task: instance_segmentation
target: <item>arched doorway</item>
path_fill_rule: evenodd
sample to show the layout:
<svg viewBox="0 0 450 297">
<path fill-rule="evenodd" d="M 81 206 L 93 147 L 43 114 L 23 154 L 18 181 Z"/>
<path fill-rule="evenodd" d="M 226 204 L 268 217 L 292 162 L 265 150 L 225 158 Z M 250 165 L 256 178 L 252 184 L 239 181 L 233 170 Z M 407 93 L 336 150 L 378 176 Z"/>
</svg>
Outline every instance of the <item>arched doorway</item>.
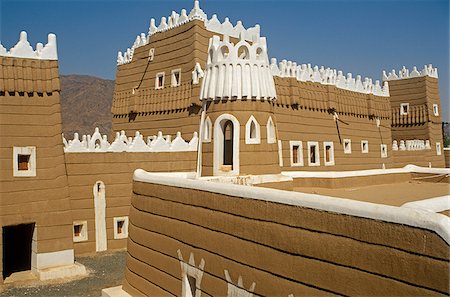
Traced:
<svg viewBox="0 0 450 297">
<path fill-rule="evenodd" d="M 214 167 L 213 169 L 214 175 L 239 175 L 239 133 L 240 125 L 237 119 L 233 116 L 229 114 L 223 114 L 216 119 L 214 127 Z"/>
</svg>

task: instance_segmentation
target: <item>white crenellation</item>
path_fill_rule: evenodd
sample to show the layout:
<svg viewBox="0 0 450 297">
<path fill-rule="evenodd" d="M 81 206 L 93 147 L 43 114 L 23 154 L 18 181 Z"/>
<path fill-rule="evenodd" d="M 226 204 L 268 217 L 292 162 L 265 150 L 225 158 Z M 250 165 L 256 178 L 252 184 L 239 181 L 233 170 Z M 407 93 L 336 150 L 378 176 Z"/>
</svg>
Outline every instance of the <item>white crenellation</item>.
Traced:
<svg viewBox="0 0 450 297">
<path fill-rule="evenodd" d="M 416 139 L 412 140 L 401 140 L 398 142 L 395 140 L 393 140 L 392 149 L 394 151 L 412 151 L 425 150 L 429 150 L 431 149 L 430 142 L 429 140 L 423 140 Z"/>
<path fill-rule="evenodd" d="M 398 75 L 394 69 L 391 72 L 387 73 L 384 70 L 382 75 L 383 77 L 383 81 L 386 81 L 404 79 L 418 77 L 428 76 L 436 78 L 438 78 L 438 69 L 433 67 L 432 64 L 428 64 L 430 65 L 424 65 L 423 69 L 419 71 L 418 70 L 416 66 L 414 66 L 412 71 L 411 71 L 404 66 L 403 67 L 402 69 L 398 71 Z"/>
<path fill-rule="evenodd" d="M 16 45 L 7 51 L 5 47 L 0 43 L 0 56 L 19 58 L 37 59 L 44 60 L 58 60 L 57 49 L 56 35 L 52 33 L 48 34 L 48 40 L 45 46 L 41 43 L 37 43 L 35 51 L 33 49 L 29 42 L 27 38 L 27 34 L 24 30 L 20 34 L 19 40 Z"/>
<path fill-rule="evenodd" d="M 181 10 L 180 14 L 174 11 L 167 17 L 162 17 L 158 26 L 154 18 L 151 19 L 148 31 L 148 36 L 142 33 L 136 37 L 134 44 L 123 53 L 119 51 L 117 59 L 117 65 L 129 63 L 132 61 L 134 50 L 139 47 L 148 44 L 152 35 L 159 32 L 164 32 L 172 29 L 194 20 L 198 20 L 203 21 L 207 30 L 213 32 L 237 38 L 241 36 L 248 41 L 252 41 L 257 40 L 260 36 L 260 26 L 258 25 L 246 29 L 243 25 L 241 21 L 237 21 L 235 27 L 229 20 L 229 18 L 225 18 L 224 23 L 220 22 L 215 13 L 210 20 L 207 15 L 200 7 L 199 1 L 194 1 L 194 6 L 188 16 L 186 8 Z"/>
<path fill-rule="evenodd" d="M 233 98 L 240 99 L 247 99 L 268 100 L 276 98 L 276 93 L 274 81 L 270 69 L 267 53 L 267 47 L 265 38 L 261 37 L 251 43 L 244 40 L 242 33 L 240 40 L 236 45 L 229 41 L 229 36 L 225 35 L 222 42 L 219 36 L 214 36 L 209 40 L 208 58 L 199 99 L 204 100 L 231 99 Z"/>
<path fill-rule="evenodd" d="M 312 67 L 311 64 L 303 64 L 299 65 L 295 62 L 283 60 L 278 64 L 276 57 L 271 59 L 270 69 L 273 76 L 284 77 L 293 77 L 302 82 L 315 82 L 327 85 L 333 85 L 338 88 L 351 91 L 379 96 L 388 97 L 389 95 L 389 90 L 388 83 L 384 82 L 382 86 L 379 80 L 377 80 L 373 84 L 373 80 L 367 77 L 363 80 L 359 74 L 355 78 L 350 72 L 345 77 L 343 73 L 344 72 L 334 69 L 316 66 Z"/>
<path fill-rule="evenodd" d="M 183 139 L 181 133 L 177 132 L 176 137 L 172 140 L 171 135 L 163 136 L 162 132 L 158 132 L 158 136 L 150 136 L 146 138 L 148 142 L 145 142 L 142 134 L 137 131 L 134 137 L 127 137 L 124 131 L 118 132 L 117 131 L 115 139 L 110 145 L 106 135 L 101 135 L 98 128 L 95 128 L 93 135 L 83 135 L 81 142 L 78 133 L 74 133 L 74 138 L 68 142 L 62 134 L 65 153 L 103 152 L 170 152 L 193 151 L 197 151 L 198 139 L 199 141 L 197 132 L 194 132 L 192 139 L 188 142 Z"/>
</svg>

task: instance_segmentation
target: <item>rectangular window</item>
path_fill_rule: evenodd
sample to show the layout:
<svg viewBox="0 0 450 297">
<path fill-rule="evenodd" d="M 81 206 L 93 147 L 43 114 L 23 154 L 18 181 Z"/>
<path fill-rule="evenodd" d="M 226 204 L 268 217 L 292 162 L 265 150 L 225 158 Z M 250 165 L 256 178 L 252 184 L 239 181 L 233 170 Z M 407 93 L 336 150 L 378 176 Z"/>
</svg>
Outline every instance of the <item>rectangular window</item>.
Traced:
<svg viewBox="0 0 450 297">
<path fill-rule="evenodd" d="M 387 146 L 386 144 L 382 144 L 380 145 L 381 153 L 381 158 L 387 158 Z"/>
<path fill-rule="evenodd" d="M 174 87 L 180 86 L 181 80 L 181 69 L 174 69 L 176 70 L 172 70 L 171 82 L 171 86 Z"/>
<path fill-rule="evenodd" d="M 401 103 L 400 106 L 400 115 L 407 115 L 409 111 L 409 103 Z"/>
<path fill-rule="evenodd" d="M 28 171 L 30 167 L 29 161 L 30 162 L 31 155 L 22 155 L 20 154 L 16 157 L 18 157 L 18 170 L 21 171 Z"/>
<path fill-rule="evenodd" d="M 441 143 L 437 142 L 439 143 L 436 143 L 436 153 L 437 155 L 441 155 L 442 154 L 441 149 Z"/>
<path fill-rule="evenodd" d="M 123 239 L 128 237 L 128 225 L 129 223 L 127 215 L 126 217 L 115 217 L 114 220 L 114 239 Z"/>
<path fill-rule="evenodd" d="M 308 142 L 308 160 L 309 166 L 320 166 L 320 160 L 319 147 L 319 143 L 317 142 Z"/>
<path fill-rule="evenodd" d="M 343 142 L 344 150 L 344 154 L 351 154 L 352 150 L 351 145 L 351 140 L 349 139 L 344 139 Z"/>
<path fill-rule="evenodd" d="M 87 221 L 76 221 L 74 222 L 73 223 L 73 240 L 74 242 L 78 242 L 87 241 L 88 239 L 87 225 Z"/>
<path fill-rule="evenodd" d="M 290 141 L 290 156 L 291 166 L 303 166 L 303 161 L 302 142 L 300 141 Z"/>
<path fill-rule="evenodd" d="M 325 166 L 330 166 L 335 165 L 334 156 L 334 147 L 333 142 L 324 142 L 324 159 Z"/>
<path fill-rule="evenodd" d="M 439 116 L 439 111 L 438 104 L 433 104 L 433 112 L 434 116 Z"/>
<path fill-rule="evenodd" d="M 361 149 L 362 153 L 368 153 L 369 151 L 369 145 L 367 140 L 362 140 L 361 143 Z"/>
<path fill-rule="evenodd" d="M 165 73 L 163 72 L 161 72 L 156 74 L 155 85 L 155 89 L 163 89 L 164 87 L 164 81 Z"/>
<path fill-rule="evenodd" d="M 13 177 L 32 177 L 36 176 L 36 147 L 30 147 L 13 147 Z"/>
</svg>

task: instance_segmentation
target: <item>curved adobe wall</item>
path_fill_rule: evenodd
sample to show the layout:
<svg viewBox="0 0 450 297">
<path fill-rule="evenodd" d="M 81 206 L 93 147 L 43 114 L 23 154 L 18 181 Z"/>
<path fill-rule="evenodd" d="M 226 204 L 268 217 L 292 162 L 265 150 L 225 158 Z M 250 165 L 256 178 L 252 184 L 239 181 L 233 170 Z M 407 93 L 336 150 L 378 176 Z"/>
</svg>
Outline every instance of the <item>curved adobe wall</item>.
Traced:
<svg viewBox="0 0 450 297">
<path fill-rule="evenodd" d="M 132 295 L 182 296 L 184 277 L 191 276 L 204 296 L 224 296 L 233 291 L 240 296 L 248 292 L 264 296 L 322 296 L 326 295 L 403 296 L 441 296 L 449 293 L 449 256 L 448 233 L 443 226 L 448 223 L 448 217 L 436 214 L 426 214 L 418 211 L 356 202 L 343 202 L 321 196 L 307 195 L 282 191 L 151 176 L 135 172 L 130 220 L 130 231 L 124 289 Z"/>
</svg>

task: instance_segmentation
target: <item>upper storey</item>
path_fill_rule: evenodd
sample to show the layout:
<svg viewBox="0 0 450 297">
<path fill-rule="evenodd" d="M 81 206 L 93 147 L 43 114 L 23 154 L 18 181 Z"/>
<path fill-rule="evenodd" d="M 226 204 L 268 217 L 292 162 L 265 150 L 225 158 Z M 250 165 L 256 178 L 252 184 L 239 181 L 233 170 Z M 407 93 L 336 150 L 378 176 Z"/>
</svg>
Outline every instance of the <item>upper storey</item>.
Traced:
<svg viewBox="0 0 450 297">
<path fill-rule="evenodd" d="M 418 71 L 416 66 L 414 66 L 412 71 L 411 71 L 404 66 L 403 67 L 402 69 L 398 71 L 398 75 L 397 75 L 395 70 L 394 69 L 386 75 L 386 71 L 383 71 L 383 80 L 385 81 L 389 81 L 401 79 L 406 79 L 410 78 L 427 76 L 435 78 L 438 78 L 438 69 L 433 67 L 432 64 L 428 64 L 430 65 L 424 65 L 424 67 L 422 70 Z"/>
<path fill-rule="evenodd" d="M 58 60 L 57 50 L 56 35 L 54 34 L 48 34 L 48 41 L 45 46 L 41 43 L 37 43 L 36 50 L 34 50 L 27 39 L 27 34 L 24 30 L 20 34 L 20 38 L 16 45 L 7 51 L 0 42 L 0 56 L 19 58 L 37 59 L 44 60 Z"/>
</svg>

